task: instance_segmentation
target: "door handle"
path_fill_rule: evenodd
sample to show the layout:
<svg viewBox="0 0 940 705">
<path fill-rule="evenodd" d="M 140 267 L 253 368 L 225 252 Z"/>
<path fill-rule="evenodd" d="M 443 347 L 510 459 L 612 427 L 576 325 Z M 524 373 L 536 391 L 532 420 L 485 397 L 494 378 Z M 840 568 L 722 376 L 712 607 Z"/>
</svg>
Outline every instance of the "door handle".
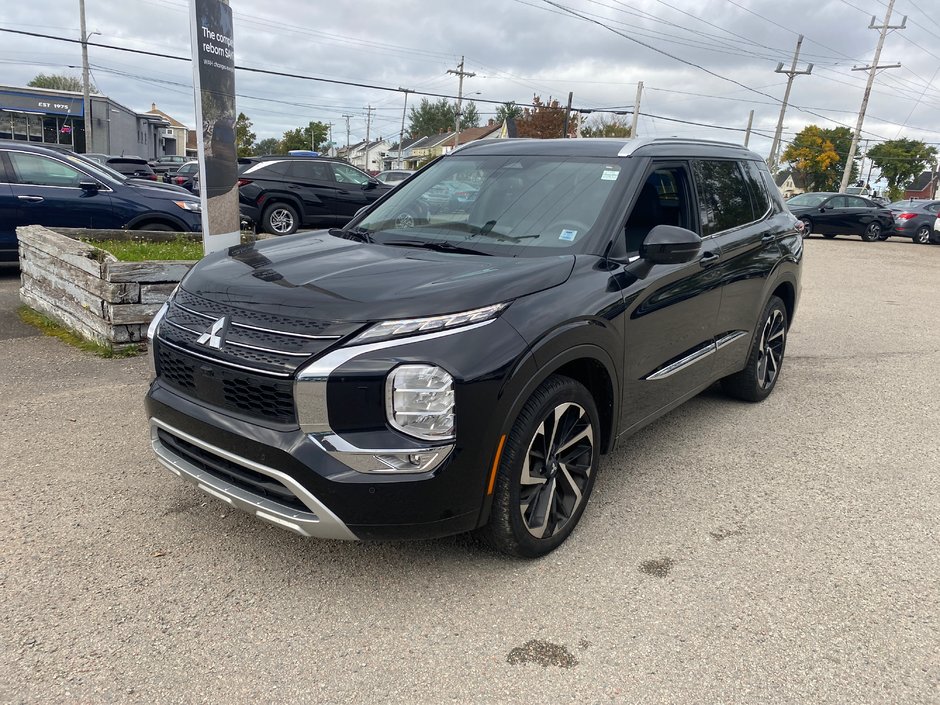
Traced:
<svg viewBox="0 0 940 705">
<path fill-rule="evenodd" d="M 289 186 L 288 184 L 288 188 L 292 190 L 299 190 L 301 187 L 298 185 L 294 184 L 290 184 Z"/>
<path fill-rule="evenodd" d="M 41 196 L 29 195 L 20 195 L 16 197 L 21 200 L 33 203 L 37 203 L 41 202 L 45 199 Z"/>
<path fill-rule="evenodd" d="M 704 267 L 715 263 L 720 259 L 720 255 L 716 253 L 706 252 L 701 257 L 699 261 L 700 265 Z"/>
<path fill-rule="evenodd" d="M 761 238 L 761 240 L 765 242 L 775 240 L 776 237 L 774 233 L 765 233 Z"/>
</svg>

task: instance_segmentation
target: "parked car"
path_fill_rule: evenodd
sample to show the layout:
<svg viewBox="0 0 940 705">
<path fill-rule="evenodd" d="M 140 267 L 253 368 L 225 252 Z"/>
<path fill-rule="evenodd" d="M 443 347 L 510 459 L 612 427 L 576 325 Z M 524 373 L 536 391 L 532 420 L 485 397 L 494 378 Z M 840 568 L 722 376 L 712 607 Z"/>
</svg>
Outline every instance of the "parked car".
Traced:
<svg viewBox="0 0 940 705">
<path fill-rule="evenodd" d="M 161 180 L 150 166 L 145 158 L 133 156 L 117 156 L 95 153 L 85 153 L 84 157 L 105 165 L 129 177 L 143 179 L 151 181 L 159 181 Z"/>
<path fill-rule="evenodd" d="M 839 235 L 860 235 L 864 241 L 873 242 L 890 235 L 894 226 L 894 219 L 891 211 L 864 197 L 839 193 L 823 192 L 808 192 L 789 199 L 786 203 L 788 209 L 802 221 L 804 238 L 814 234 L 819 234 L 827 238 L 833 238 Z"/>
<path fill-rule="evenodd" d="M 198 262 L 156 317 L 148 333 L 156 374 L 145 400 L 155 454 L 174 474 L 234 507 L 304 536 L 346 539 L 425 538 L 475 530 L 501 551 L 528 558 L 550 552 L 569 536 L 585 509 L 604 453 L 719 379 L 728 395 L 756 403 L 770 395 L 781 373 L 788 331 L 798 305 L 803 242 L 762 158 L 738 145 L 676 138 L 624 140 L 502 140 L 467 144 L 440 159 L 360 213 L 343 229 L 265 240 L 215 253 Z M 479 176 L 479 194 L 470 210 L 436 214 L 421 224 L 404 217 L 435 187 L 471 171 Z"/>
<path fill-rule="evenodd" d="M 189 161 L 182 165 L 175 171 L 168 172 L 165 178 L 166 182 L 183 188 L 192 193 L 199 193 L 193 178 L 198 175 L 199 169 L 199 165 L 198 161 Z"/>
<path fill-rule="evenodd" d="M 933 230 L 930 236 L 929 241 L 930 244 L 940 244 L 940 215 L 939 213 L 933 225 Z"/>
<path fill-rule="evenodd" d="M 241 165 L 238 182 L 241 213 L 258 225 L 265 232 L 277 235 L 288 235 L 305 226 L 341 226 L 348 222 L 358 210 L 378 199 L 391 189 L 360 170 L 342 161 L 327 158 L 295 157 L 262 158 L 254 162 Z"/>
<path fill-rule="evenodd" d="M 395 169 L 393 170 L 386 170 L 378 173 L 375 178 L 382 183 L 389 185 L 397 185 L 416 172 L 413 170 Z"/>
<path fill-rule="evenodd" d="M 438 184 L 427 192 L 423 199 L 432 213 L 444 210 L 452 211 L 463 210 L 468 210 L 476 200 L 478 188 L 471 184 L 457 180 L 451 180 Z"/>
<path fill-rule="evenodd" d="M 145 185 L 119 179 L 92 162 L 76 155 L 17 141 L 0 141 L 0 258 L 14 262 L 18 257 L 15 227 L 34 224 L 56 227 L 113 229 L 170 230 L 197 232 L 201 230 L 200 201 L 191 195 L 149 184 Z"/>
<path fill-rule="evenodd" d="M 161 176 L 171 171 L 174 171 L 191 159 L 185 156 L 171 155 L 164 155 L 148 161 L 148 164 L 156 174 Z"/>
<path fill-rule="evenodd" d="M 159 181 L 130 176 L 120 173 L 103 162 L 88 156 L 90 155 L 77 153 L 63 148 L 53 147 L 49 147 L 63 154 L 85 160 L 95 168 L 105 172 L 113 178 L 132 185 L 145 185 L 149 187 L 153 187 L 160 188 L 181 193 L 188 193 L 185 189 Z"/>
<path fill-rule="evenodd" d="M 940 200 L 923 200 L 908 199 L 891 203 L 888 207 L 892 212 L 894 219 L 894 229 L 892 235 L 911 238 L 915 244 L 928 244 L 931 239 L 933 225 L 940 211 Z"/>
</svg>

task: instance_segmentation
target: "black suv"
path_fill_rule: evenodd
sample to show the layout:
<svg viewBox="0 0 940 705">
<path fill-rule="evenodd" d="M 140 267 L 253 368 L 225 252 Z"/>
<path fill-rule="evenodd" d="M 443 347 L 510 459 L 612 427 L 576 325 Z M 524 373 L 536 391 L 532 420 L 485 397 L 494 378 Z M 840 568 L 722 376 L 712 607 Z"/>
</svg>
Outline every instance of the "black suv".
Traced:
<svg viewBox="0 0 940 705">
<path fill-rule="evenodd" d="M 254 222 L 265 232 L 276 235 L 293 234 L 299 227 L 318 226 L 341 226 L 349 222 L 358 210 L 374 202 L 392 188 L 343 161 L 326 158 L 284 156 L 259 158 L 248 163 L 242 163 L 239 169 L 239 197 L 241 213 Z"/>
<path fill-rule="evenodd" d="M 762 159 L 738 145 L 681 139 L 573 140 L 496 140 L 471 143 L 430 165 L 343 228 L 233 247 L 199 262 L 156 317 L 149 332 L 156 375 L 146 398 L 154 451 L 175 474 L 235 507 L 303 535 L 347 539 L 431 537 L 476 530 L 502 551 L 527 557 L 545 554 L 566 539 L 585 509 L 603 453 L 718 380 L 730 396 L 758 402 L 771 393 L 780 375 L 788 330 L 799 301 L 802 239 Z M 475 197 L 427 213 L 426 194 L 451 181 L 475 188 Z"/>
</svg>

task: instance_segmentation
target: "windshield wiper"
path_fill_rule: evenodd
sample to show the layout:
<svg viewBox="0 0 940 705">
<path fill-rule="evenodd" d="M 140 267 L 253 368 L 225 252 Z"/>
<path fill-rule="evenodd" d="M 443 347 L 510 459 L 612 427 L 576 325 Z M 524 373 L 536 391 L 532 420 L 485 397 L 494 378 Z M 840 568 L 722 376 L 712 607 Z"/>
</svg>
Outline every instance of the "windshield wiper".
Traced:
<svg viewBox="0 0 940 705">
<path fill-rule="evenodd" d="M 496 224 L 496 220 L 490 220 L 480 227 L 473 226 L 470 231 L 469 238 L 480 236 L 484 236 L 503 241 L 517 242 L 527 239 L 532 239 L 540 237 L 540 234 L 517 236 L 511 235 L 493 230 Z"/>
<path fill-rule="evenodd" d="M 357 227 L 347 229 L 332 228 L 328 231 L 332 235 L 346 239 L 352 239 L 367 243 L 374 243 L 373 232 L 365 228 Z"/>
<path fill-rule="evenodd" d="M 380 243 L 386 245 L 404 247 L 412 247 L 450 253 L 479 255 L 486 256 L 491 256 L 489 253 L 459 246 L 446 241 L 403 240 L 394 240 Z"/>
</svg>

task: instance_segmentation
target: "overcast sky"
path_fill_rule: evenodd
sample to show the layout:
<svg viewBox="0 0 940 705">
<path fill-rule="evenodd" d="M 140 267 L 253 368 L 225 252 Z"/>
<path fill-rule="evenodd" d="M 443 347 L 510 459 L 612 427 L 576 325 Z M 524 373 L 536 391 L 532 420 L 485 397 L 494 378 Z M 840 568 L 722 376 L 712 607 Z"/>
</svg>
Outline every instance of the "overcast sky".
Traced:
<svg viewBox="0 0 940 705">
<path fill-rule="evenodd" d="M 868 28 L 872 14 L 883 20 L 887 5 L 879 0 L 633 0 L 479 0 L 463 3 L 430 0 L 332 0 L 233 0 L 236 64 L 387 87 L 456 95 L 457 77 L 448 73 L 465 54 L 465 70 L 477 74 L 463 83 L 471 98 L 528 103 L 534 94 L 566 101 L 571 90 L 576 108 L 632 107 L 638 80 L 645 83 L 638 134 L 649 136 L 683 135 L 742 141 L 749 110 L 755 110 L 751 147 L 767 157 L 787 77 L 773 72 L 780 60 L 789 68 L 798 34 L 804 34 L 799 69 L 813 61 L 812 75 L 795 78 L 784 130 L 785 140 L 807 124 L 855 126 L 867 73 L 850 69 L 871 63 L 879 32 Z M 903 64 L 878 73 L 862 136 L 873 140 L 909 137 L 940 143 L 940 52 L 938 20 L 927 15 L 938 0 L 897 0 L 891 25 L 908 15 L 907 28 L 889 33 L 879 64 Z M 260 140 L 313 120 L 333 123 L 333 140 L 345 145 L 347 114 L 352 142 L 366 136 L 366 105 L 376 107 L 370 134 L 398 138 L 403 100 L 401 93 L 240 72 L 236 73 L 237 108 L 248 115 Z M 93 47 L 89 51 L 94 81 L 101 92 L 136 110 L 148 110 L 152 102 L 189 126 L 194 122 L 191 64 Z M 95 41 L 178 56 L 190 54 L 187 0 L 86 0 L 87 26 Z M 23 86 L 38 72 L 66 72 L 80 77 L 79 45 L 0 33 L 0 83 Z M 9 1 L 0 9 L 0 27 L 79 38 L 79 0 Z M 665 117 L 738 129 L 733 131 L 671 122 Z M 497 106 L 476 104 L 485 121 Z"/>
</svg>

